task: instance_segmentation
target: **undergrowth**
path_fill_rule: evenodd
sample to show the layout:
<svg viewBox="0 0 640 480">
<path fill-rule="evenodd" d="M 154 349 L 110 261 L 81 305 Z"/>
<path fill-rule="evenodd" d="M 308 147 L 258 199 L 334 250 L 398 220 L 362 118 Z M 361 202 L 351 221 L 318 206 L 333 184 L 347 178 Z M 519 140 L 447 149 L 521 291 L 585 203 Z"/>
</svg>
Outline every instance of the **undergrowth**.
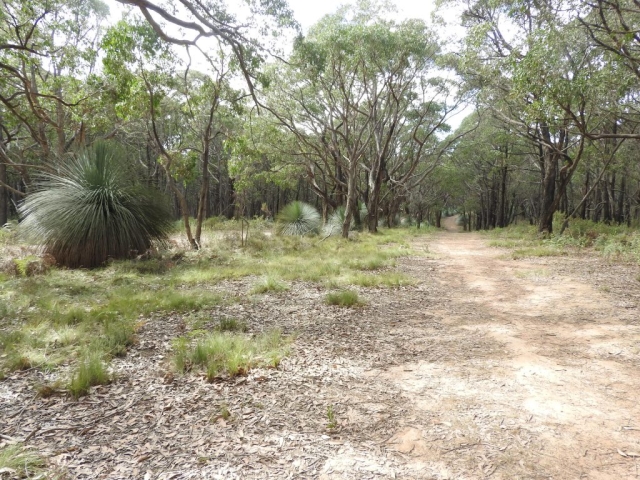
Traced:
<svg viewBox="0 0 640 480">
<path fill-rule="evenodd" d="M 113 262 L 103 268 L 91 270 L 68 270 L 55 268 L 34 277 L 0 273 L 0 378 L 15 370 L 35 368 L 50 371 L 65 363 L 73 363 L 87 351 L 95 352 L 107 365 L 112 357 L 124 355 L 136 341 L 137 329 L 155 316 L 171 312 L 187 316 L 205 312 L 215 306 L 242 299 L 226 299 L 211 291 L 211 284 L 253 275 L 259 279 L 254 286 L 253 293 L 285 292 L 291 281 L 315 282 L 328 288 L 347 288 L 352 285 L 367 287 L 394 287 L 411 284 L 413 279 L 392 270 L 397 258 L 412 253 L 407 243 L 411 236 L 423 234 L 423 229 L 383 229 L 377 234 L 354 232 L 349 240 L 334 238 L 278 236 L 269 231 L 269 221 L 251 221 L 248 238 L 240 239 L 241 222 L 210 219 L 204 223 L 203 248 L 197 251 L 177 248 L 157 253 L 148 259 Z M 174 239 L 179 243 L 183 233 L 177 232 Z M 3 233 L 3 241 L 10 237 L 8 233 Z"/>
<path fill-rule="evenodd" d="M 559 256 L 588 249 L 598 252 L 604 257 L 610 260 L 635 262 L 640 264 L 640 230 L 622 225 L 610 225 L 579 219 L 571 219 L 568 227 L 562 235 L 555 233 L 543 239 L 538 233 L 535 226 L 516 225 L 501 229 L 496 229 L 486 233 L 493 239 L 489 242 L 489 246 L 508 248 L 512 250 L 511 257 L 516 258 L 539 256 Z M 554 218 L 554 225 L 559 231 L 563 218 L 557 214 Z"/>
<path fill-rule="evenodd" d="M 193 370 L 203 370 L 209 382 L 224 376 L 232 377 L 246 374 L 251 368 L 260 367 L 269 367 L 276 368 L 289 352 L 288 346 L 291 341 L 291 337 L 286 337 L 278 330 L 271 331 L 254 336 L 242 333 L 224 331 L 220 332 L 213 332 L 199 339 L 192 341 L 187 337 L 178 338 L 174 343 L 174 353 L 173 362 L 176 370 L 181 373 Z"/>
</svg>

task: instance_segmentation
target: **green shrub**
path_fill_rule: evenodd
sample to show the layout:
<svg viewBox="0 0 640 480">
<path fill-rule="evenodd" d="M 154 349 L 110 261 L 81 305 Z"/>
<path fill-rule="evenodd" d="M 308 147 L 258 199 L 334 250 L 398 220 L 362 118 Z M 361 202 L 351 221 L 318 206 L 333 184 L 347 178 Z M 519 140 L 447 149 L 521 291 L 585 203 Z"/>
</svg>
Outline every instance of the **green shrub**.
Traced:
<svg viewBox="0 0 640 480">
<path fill-rule="evenodd" d="M 57 174 L 50 173 L 42 176 L 36 186 L 36 192 L 28 196 L 18 210 L 23 220 L 20 226 L 22 231 L 36 242 L 44 245 L 46 252 L 52 255 L 59 264 L 72 268 L 82 267 L 91 268 L 103 265 L 109 258 L 120 259 L 143 253 L 149 249 L 153 240 L 164 241 L 171 228 L 169 203 L 157 191 L 146 188 L 136 181 L 136 174 L 121 158 L 113 147 L 106 144 L 98 144 L 94 150 L 85 152 L 74 159 Z"/>
<path fill-rule="evenodd" d="M 287 235 L 301 236 L 305 235 L 318 233 L 321 223 L 321 217 L 317 210 L 312 206 L 306 203 L 298 201 L 294 201 L 283 208 L 277 217 L 277 229 L 280 234 Z"/>
</svg>

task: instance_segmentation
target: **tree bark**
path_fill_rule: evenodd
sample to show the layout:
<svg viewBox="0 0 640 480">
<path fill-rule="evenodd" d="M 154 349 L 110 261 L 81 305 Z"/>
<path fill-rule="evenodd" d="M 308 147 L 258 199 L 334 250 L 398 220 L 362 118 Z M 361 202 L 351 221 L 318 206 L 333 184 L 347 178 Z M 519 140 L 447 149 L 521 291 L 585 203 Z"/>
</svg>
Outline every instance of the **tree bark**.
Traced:
<svg viewBox="0 0 640 480">
<path fill-rule="evenodd" d="M 7 183 L 7 173 L 6 164 L 0 161 L 0 228 L 8 222 L 8 193 L 6 189 L 3 185 Z"/>
<path fill-rule="evenodd" d="M 553 207 L 555 196 L 557 172 L 557 158 L 554 154 L 545 153 L 544 164 L 544 176 L 542 184 L 542 195 L 541 208 L 538 229 L 539 233 L 552 233 L 553 227 L 552 223 L 554 211 Z"/>
<path fill-rule="evenodd" d="M 355 209 L 357 208 L 357 190 L 356 186 L 357 174 L 356 176 L 357 168 L 356 160 L 352 160 L 349 166 L 348 177 L 347 200 L 344 222 L 342 226 L 342 238 L 348 238 L 351 227 L 351 222 L 353 218 Z"/>
</svg>

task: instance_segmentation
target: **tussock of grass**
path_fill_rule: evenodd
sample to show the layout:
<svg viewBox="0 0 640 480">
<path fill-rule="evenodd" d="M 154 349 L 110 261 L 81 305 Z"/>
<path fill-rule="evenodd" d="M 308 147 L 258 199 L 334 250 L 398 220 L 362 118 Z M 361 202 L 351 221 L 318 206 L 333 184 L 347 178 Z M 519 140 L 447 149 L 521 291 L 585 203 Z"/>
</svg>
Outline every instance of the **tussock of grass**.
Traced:
<svg viewBox="0 0 640 480">
<path fill-rule="evenodd" d="M 45 465 L 44 460 L 36 453 L 18 444 L 14 444 L 0 448 L 0 472 L 5 472 L 9 474 L 9 478 L 26 478 L 35 474 L 41 471 Z"/>
<path fill-rule="evenodd" d="M 110 383 L 110 377 L 102 360 L 98 354 L 91 353 L 84 356 L 80 361 L 76 369 L 72 374 L 70 382 L 68 386 L 68 390 L 75 399 L 88 394 L 91 386 L 104 385 Z"/>
<path fill-rule="evenodd" d="M 364 304 L 364 302 L 360 300 L 357 292 L 350 290 L 341 290 L 343 291 L 333 292 L 329 293 L 325 298 L 326 304 L 331 305 L 345 307 L 353 307 L 360 306 Z"/>
<path fill-rule="evenodd" d="M 290 339 L 283 336 L 279 330 L 274 330 L 252 337 L 245 334 L 226 332 L 215 332 L 191 344 L 186 338 L 177 339 L 174 345 L 174 366 L 180 373 L 195 369 L 205 370 L 208 381 L 212 381 L 224 375 L 231 377 L 245 374 L 252 368 L 263 366 L 277 367 L 282 359 L 288 354 L 288 346 Z"/>
<path fill-rule="evenodd" d="M 356 260 L 349 262 L 349 266 L 354 269 L 358 270 L 371 271 L 380 269 L 389 266 L 393 266 L 393 259 L 389 259 L 384 255 L 376 255 L 369 258 L 365 258 Z"/>
<path fill-rule="evenodd" d="M 245 322 L 234 318 L 222 318 L 219 322 L 216 329 L 222 332 L 247 332 L 248 328 Z"/>
<path fill-rule="evenodd" d="M 255 284 L 251 291 L 255 294 L 260 294 L 267 293 L 271 292 L 276 293 L 282 292 L 288 290 L 289 287 L 285 284 L 279 281 L 273 277 L 269 276 L 265 277 Z"/>
</svg>

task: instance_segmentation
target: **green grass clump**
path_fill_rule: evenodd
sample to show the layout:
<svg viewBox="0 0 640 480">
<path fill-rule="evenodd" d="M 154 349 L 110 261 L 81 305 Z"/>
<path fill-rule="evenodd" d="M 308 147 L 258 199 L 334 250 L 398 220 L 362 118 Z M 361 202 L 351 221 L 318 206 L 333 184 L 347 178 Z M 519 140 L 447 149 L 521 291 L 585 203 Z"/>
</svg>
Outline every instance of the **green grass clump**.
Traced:
<svg viewBox="0 0 640 480">
<path fill-rule="evenodd" d="M 239 320 L 234 318 L 221 318 L 216 328 L 218 331 L 225 332 L 247 332 L 248 328 L 245 322 Z"/>
<path fill-rule="evenodd" d="M 45 465 L 45 461 L 36 453 L 18 444 L 13 444 L 0 448 L 0 472 L 4 472 L 9 474 L 9 478 L 28 478 L 42 471 Z"/>
<path fill-rule="evenodd" d="M 185 338 L 179 338 L 174 344 L 174 367 L 180 372 L 185 372 L 194 369 L 204 370 L 209 381 L 213 381 L 224 375 L 231 377 L 245 374 L 252 368 L 262 366 L 277 367 L 282 359 L 288 354 L 288 345 L 291 339 L 283 336 L 279 330 L 273 330 L 253 337 L 246 334 L 226 332 L 214 332 L 192 344 Z"/>
<path fill-rule="evenodd" d="M 353 307 L 362 305 L 365 303 L 360 300 L 357 292 L 350 290 L 344 290 L 327 294 L 325 300 L 328 305 L 340 306 L 345 307 Z"/>
<path fill-rule="evenodd" d="M 271 276 L 265 277 L 255 284 L 251 291 L 252 293 L 257 294 L 269 293 L 270 292 L 277 293 L 282 292 L 288 290 L 288 286 Z"/>
<path fill-rule="evenodd" d="M 68 386 L 68 390 L 75 399 L 88 394 L 91 386 L 104 385 L 110 383 L 110 377 L 102 360 L 98 354 L 91 353 L 84 356 L 80 361 L 76 369 L 72 375 Z"/>
</svg>

